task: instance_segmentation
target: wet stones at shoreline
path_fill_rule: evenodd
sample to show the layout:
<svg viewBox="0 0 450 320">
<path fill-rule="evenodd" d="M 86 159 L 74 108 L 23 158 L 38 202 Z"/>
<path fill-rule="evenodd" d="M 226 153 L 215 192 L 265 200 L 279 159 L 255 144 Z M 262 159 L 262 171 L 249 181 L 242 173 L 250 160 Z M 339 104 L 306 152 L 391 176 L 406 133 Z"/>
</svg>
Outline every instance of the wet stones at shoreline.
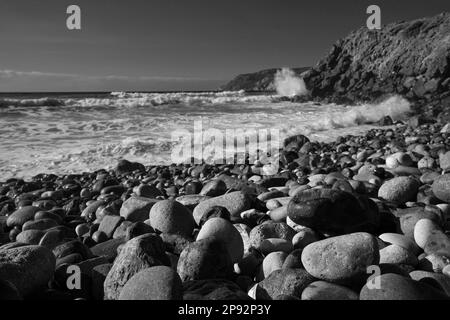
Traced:
<svg viewBox="0 0 450 320">
<path fill-rule="evenodd" d="M 397 124 L 394 128 L 369 130 L 365 135 L 339 137 L 332 143 L 317 143 L 299 135 L 286 141 L 282 154 L 279 173 L 274 176 L 264 176 L 259 165 L 196 165 L 146 166 L 121 161 L 115 170 L 61 176 L 41 174 L 28 181 L 12 178 L 0 184 L 0 286 L 8 292 L 7 298 L 63 297 L 71 299 L 288 299 L 412 299 L 449 298 L 450 260 L 450 182 L 447 161 L 450 133 L 437 124 L 426 124 L 413 127 Z M 68 266 L 80 266 L 82 289 L 72 291 L 67 288 Z M 381 273 L 373 278 L 369 271 L 377 267 Z M 382 289 L 368 288 L 379 279 Z M 31 279 L 31 275 L 38 272 L 42 275 Z"/>
</svg>

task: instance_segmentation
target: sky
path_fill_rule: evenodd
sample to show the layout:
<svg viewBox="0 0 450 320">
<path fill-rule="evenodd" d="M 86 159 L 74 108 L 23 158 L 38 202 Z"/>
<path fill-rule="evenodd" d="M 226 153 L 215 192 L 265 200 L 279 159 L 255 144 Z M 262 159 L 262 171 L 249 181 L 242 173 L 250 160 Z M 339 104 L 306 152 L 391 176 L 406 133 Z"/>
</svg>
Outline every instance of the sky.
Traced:
<svg viewBox="0 0 450 320">
<path fill-rule="evenodd" d="M 355 29 L 366 25 L 366 8 L 372 4 L 380 5 L 382 24 L 434 15 L 444 11 L 450 11 L 450 0 L 429 0 L 425 1 L 397 0 L 370 1 L 362 0 L 168 0 L 41 0 L 37 1 L 21 0 L 0 0 L 0 92 L 73 91 L 152 91 L 207 90 L 215 89 L 237 75 L 269 68 L 314 66 L 329 51 L 333 43 Z M 66 26 L 67 7 L 74 4 L 81 8 L 81 30 L 68 30 Z"/>
</svg>

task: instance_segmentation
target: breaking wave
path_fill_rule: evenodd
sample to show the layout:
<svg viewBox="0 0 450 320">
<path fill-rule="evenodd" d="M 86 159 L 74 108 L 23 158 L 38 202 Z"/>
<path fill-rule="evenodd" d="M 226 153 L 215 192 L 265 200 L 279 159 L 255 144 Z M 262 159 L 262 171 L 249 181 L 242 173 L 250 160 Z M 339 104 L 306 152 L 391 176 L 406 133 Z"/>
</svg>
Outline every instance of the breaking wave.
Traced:
<svg viewBox="0 0 450 320">
<path fill-rule="evenodd" d="M 45 107 L 60 106 L 83 107 L 146 107 L 169 105 L 212 105 L 236 103 L 255 103 L 259 102 L 266 103 L 280 101 L 281 96 L 273 95 L 248 95 L 243 91 L 226 91 L 224 92 L 198 92 L 200 93 L 188 92 L 160 93 L 143 93 L 113 92 L 109 95 L 102 97 L 57 99 L 48 97 L 36 99 L 0 99 L 0 107 Z"/>
<path fill-rule="evenodd" d="M 28 96 L 0 99 L 0 133 L 0 180 L 15 176 L 29 177 L 40 172 L 74 173 L 112 167 L 120 157 L 146 164 L 171 164 L 171 153 L 174 147 L 179 145 L 181 141 L 172 141 L 172 132 L 182 129 L 194 133 L 194 121 L 202 121 L 203 130 L 217 129 L 223 132 L 229 129 L 278 129 L 281 139 L 297 134 L 307 135 L 311 140 L 330 141 L 340 135 L 360 134 L 375 126 L 371 125 L 388 115 L 394 120 L 403 120 L 410 110 L 410 102 L 399 96 L 393 96 L 380 103 L 355 106 L 292 102 L 277 95 L 249 95 L 242 91 L 235 92 L 163 93 L 138 93 L 114 92 L 110 94 L 60 95 L 32 99 Z M 200 143 L 193 133 L 193 144 Z M 211 147 L 211 142 L 203 142 L 204 147 Z"/>
<path fill-rule="evenodd" d="M 391 117 L 395 121 L 404 119 L 407 114 L 411 111 L 409 101 L 402 97 L 395 95 L 385 100 L 378 104 L 366 104 L 357 106 L 347 107 L 348 109 L 341 112 L 331 112 L 313 124 L 309 125 L 310 128 L 315 131 L 321 131 L 331 129 L 350 127 L 366 124 L 371 124 L 379 121 L 383 118 L 387 116 Z"/>
</svg>

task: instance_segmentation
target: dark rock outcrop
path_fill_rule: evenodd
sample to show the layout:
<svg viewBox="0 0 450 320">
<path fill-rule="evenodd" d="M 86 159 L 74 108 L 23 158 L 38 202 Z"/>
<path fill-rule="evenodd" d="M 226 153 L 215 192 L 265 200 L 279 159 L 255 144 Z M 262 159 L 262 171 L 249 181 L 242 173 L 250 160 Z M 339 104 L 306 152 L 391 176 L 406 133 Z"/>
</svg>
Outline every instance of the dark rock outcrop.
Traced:
<svg viewBox="0 0 450 320">
<path fill-rule="evenodd" d="M 311 98 L 317 101 L 354 104 L 361 102 L 375 102 L 393 94 L 402 95 L 412 102 L 413 111 L 423 113 L 428 119 L 437 117 L 444 124 L 450 119 L 448 112 L 450 105 L 450 13 L 445 12 L 435 16 L 410 21 L 389 24 L 378 30 L 370 30 L 364 26 L 336 42 L 329 53 L 312 68 L 296 68 L 292 70 L 304 79 Z M 274 92 L 274 77 L 278 69 L 268 69 L 258 72 L 240 75 L 219 89 L 234 91 L 240 90 Z"/>
<path fill-rule="evenodd" d="M 390 94 L 401 94 L 410 100 L 415 101 L 417 106 L 427 105 L 428 116 L 435 115 L 450 107 L 450 13 L 443 13 L 432 17 L 419 19 L 407 22 L 394 23 L 384 26 L 379 30 L 370 30 L 364 26 L 334 44 L 329 54 L 323 59 L 315 67 L 304 74 L 304 80 L 313 97 L 323 99 L 325 98 L 335 102 L 354 103 L 360 101 L 371 101 Z"/>
<path fill-rule="evenodd" d="M 272 92 L 276 90 L 274 86 L 274 78 L 276 73 L 279 69 L 274 68 L 260 71 L 253 73 L 243 74 L 239 75 L 229 82 L 220 88 L 220 90 L 229 91 L 237 91 L 242 90 L 252 92 L 262 91 L 265 92 Z M 306 67 L 301 68 L 293 68 L 294 73 L 299 76 L 306 71 L 310 69 Z"/>
</svg>

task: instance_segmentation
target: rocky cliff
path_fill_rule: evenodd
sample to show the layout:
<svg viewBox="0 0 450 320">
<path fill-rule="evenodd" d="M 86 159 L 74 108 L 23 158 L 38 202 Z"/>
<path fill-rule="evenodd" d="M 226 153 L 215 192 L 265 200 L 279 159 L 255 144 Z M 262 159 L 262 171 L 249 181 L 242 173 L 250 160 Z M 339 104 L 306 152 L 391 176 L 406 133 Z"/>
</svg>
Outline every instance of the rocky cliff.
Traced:
<svg viewBox="0 0 450 320">
<path fill-rule="evenodd" d="M 274 68 L 272 69 L 268 69 L 253 73 L 239 75 L 228 83 L 221 87 L 220 89 L 226 91 L 236 91 L 240 90 L 251 91 L 264 91 L 270 92 L 275 91 L 274 82 L 274 77 L 278 69 Z M 310 68 L 293 68 L 292 70 L 299 76 L 306 71 Z"/>
<path fill-rule="evenodd" d="M 372 101 L 391 94 L 400 94 L 412 101 L 415 110 L 431 118 L 447 110 L 446 118 L 450 119 L 450 13 L 443 13 L 432 17 L 419 19 L 412 21 L 389 24 L 378 30 L 370 30 L 364 26 L 334 44 L 330 52 L 313 68 L 300 68 L 294 69 L 298 75 L 302 74 L 313 99 L 330 101 L 340 103 L 353 103 Z M 226 90 L 274 91 L 273 79 L 277 69 L 269 69 L 254 73 L 240 75 L 220 89 Z"/>
<path fill-rule="evenodd" d="M 450 109 L 450 13 L 443 13 L 433 17 L 420 19 L 408 22 L 395 23 L 385 26 L 380 30 L 370 30 L 365 27 L 355 31 L 343 39 L 334 44 L 329 54 L 312 69 L 304 75 L 304 79 L 313 97 L 338 102 L 344 102 L 371 101 L 385 95 L 394 93 L 403 95 L 408 98 L 421 108 L 421 112 L 434 115 L 446 109 Z"/>
</svg>

